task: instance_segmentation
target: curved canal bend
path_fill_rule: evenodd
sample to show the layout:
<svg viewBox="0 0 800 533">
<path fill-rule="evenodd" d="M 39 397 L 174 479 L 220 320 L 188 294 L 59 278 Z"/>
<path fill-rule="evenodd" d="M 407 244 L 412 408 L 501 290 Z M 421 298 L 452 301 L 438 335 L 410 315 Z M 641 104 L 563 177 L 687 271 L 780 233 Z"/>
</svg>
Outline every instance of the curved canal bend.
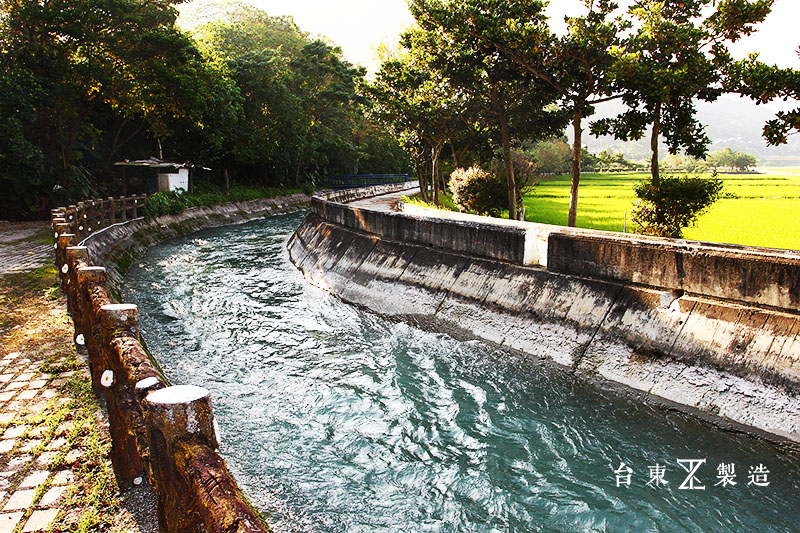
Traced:
<svg viewBox="0 0 800 533">
<path fill-rule="evenodd" d="M 222 452 L 244 492 L 280 531 L 410 531 L 790 531 L 798 527 L 799 453 L 749 436 L 726 432 L 684 414 L 647 406 L 575 380 L 566 371 L 474 342 L 462 342 L 378 317 L 343 303 L 319 289 L 308 286 L 290 262 L 284 245 L 304 215 L 297 214 L 198 233 L 153 247 L 125 279 L 125 300 L 139 305 L 145 339 L 172 383 L 203 385 L 211 390 L 222 438 Z M 707 460 L 698 469 L 694 490 L 679 489 L 687 476 L 677 459 Z M 763 464 L 769 486 L 750 484 L 749 469 Z M 722 486 L 718 466 L 733 464 L 736 485 Z M 631 484 L 617 486 L 616 471 L 622 462 L 632 469 Z M 665 486 L 649 485 L 651 467 L 663 466 Z"/>
</svg>

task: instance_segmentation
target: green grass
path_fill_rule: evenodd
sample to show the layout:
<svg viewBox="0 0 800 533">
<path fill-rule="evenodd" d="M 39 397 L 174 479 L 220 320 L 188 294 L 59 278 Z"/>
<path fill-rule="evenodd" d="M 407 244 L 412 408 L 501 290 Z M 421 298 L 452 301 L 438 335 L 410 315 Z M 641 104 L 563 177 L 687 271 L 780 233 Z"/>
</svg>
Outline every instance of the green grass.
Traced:
<svg viewBox="0 0 800 533">
<path fill-rule="evenodd" d="M 454 211 L 458 211 L 458 209 L 453 202 L 451 194 L 445 193 L 441 193 L 440 196 L 441 208 L 444 209 Z M 435 207 L 433 203 L 424 201 L 420 195 L 414 195 L 416 196 L 408 197 L 404 196 L 402 200 L 408 203 L 425 207 Z"/>
<path fill-rule="evenodd" d="M 800 234 L 797 230 L 797 222 L 800 211 L 800 174 L 793 173 L 791 169 L 783 169 L 785 174 L 753 174 L 749 175 L 721 174 L 724 185 L 724 193 L 730 197 L 720 200 L 699 218 L 696 226 L 685 229 L 684 237 L 688 239 L 800 250 Z M 583 174 L 579 194 L 577 223 L 579 227 L 612 231 L 622 231 L 626 211 L 630 216 L 630 208 L 634 199 L 633 186 L 648 175 L 643 173 L 615 173 L 611 174 Z M 536 222 L 561 225 L 566 225 L 569 202 L 570 176 L 563 175 L 542 182 L 531 195 L 525 196 L 526 220 Z"/>
<path fill-rule="evenodd" d="M 699 218 L 696 225 L 684 230 L 684 238 L 704 241 L 800 250 L 800 232 L 797 228 L 800 217 L 800 167 L 777 167 L 769 174 L 719 174 L 724 184 L 723 197 Z M 633 190 L 635 184 L 648 177 L 648 173 L 591 173 L 582 175 L 579 193 L 577 227 L 622 232 L 626 215 L 628 219 L 627 230 L 631 233 L 630 210 L 635 197 Z M 570 176 L 562 175 L 543 180 L 524 200 L 527 221 L 566 226 L 569 206 Z M 443 208 L 456 210 L 449 195 L 442 195 Z M 411 203 L 430 206 L 417 197 L 407 199 Z"/>
</svg>

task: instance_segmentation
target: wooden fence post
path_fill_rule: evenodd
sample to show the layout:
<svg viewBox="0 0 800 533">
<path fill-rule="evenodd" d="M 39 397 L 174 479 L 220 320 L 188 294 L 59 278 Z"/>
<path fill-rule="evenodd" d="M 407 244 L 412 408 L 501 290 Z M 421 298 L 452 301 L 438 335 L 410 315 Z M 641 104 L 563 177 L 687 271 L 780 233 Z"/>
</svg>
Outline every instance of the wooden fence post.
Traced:
<svg viewBox="0 0 800 533">
<path fill-rule="evenodd" d="M 105 390 L 107 408 L 109 416 L 109 428 L 112 440 L 111 460 L 117 477 L 123 484 L 130 484 L 144 475 L 144 466 L 137 445 L 133 428 L 129 427 L 128 420 L 125 415 L 126 410 L 136 409 L 135 400 L 126 376 L 124 365 L 115 352 L 110 349 L 110 342 L 116 338 L 126 336 L 138 339 L 138 306 L 126 304 L 108 304 L 101 307 L 99 313 L 104 367 L 101 383 Z"/>
<path fill-rule="evenodd" d="M 83 333 L 83 323 L 82 310 L 78 304 L 79 287 L 77 281 L 77 269 L 80 264 L 88 265 L 89 259 L 89 255 L 88 248 L 83 246 L 70 246 L 65 249 L 65 260 L 62 269 L 62 273 L 67 279 L 66 287 L 68 310 L 72 317 L 77 333 Z"/>
<path fill-rule="evenodd" d="M 79 306 L 84 309 L 85 323 L 83 332 L 85 344 L 88 352 L 93 389 L 98 396 L 103 392 L 99 380 L 104 370 L 103 355 L 101 346 L 102 338 L 98 316 L 99 309 L 95 309 L 91 299 L 90 291 L 97 290 L 105 291 L 106 277 L 106 271 L 105 267 L 85 266 L 77 269 L 77 276 L 79 292 Z"/>
<path fill-rule="evenodd" d="M 76 235 L 69 233 L 60 233 L 56 243 L 57 244 L 56 253 L 56 266 L 59 270 L 59 274 L 60 278 L 62 291 L 66 294 L 68 277 L 66 276 L 67 270 L 65 270 L 66 262 L 66 248 L 76 244 Z"/>
<path fill-rule="evenodd" d="M 145 421 L 150 439 L 150 461 L 151 483 L 154 487 L 158 496 L 158 515 L 160 530 L 165 531 L 183 531 L 192 518 L 180 489 L 183 484 L 176 463 L 176 454 L 179 454 L 178 445 L 182 442 L 192 439 L 213 449 L 218 447 L 209 390 L 195 386 L 171 386 L 148 394 L 144 402 Z"/>
</svg>

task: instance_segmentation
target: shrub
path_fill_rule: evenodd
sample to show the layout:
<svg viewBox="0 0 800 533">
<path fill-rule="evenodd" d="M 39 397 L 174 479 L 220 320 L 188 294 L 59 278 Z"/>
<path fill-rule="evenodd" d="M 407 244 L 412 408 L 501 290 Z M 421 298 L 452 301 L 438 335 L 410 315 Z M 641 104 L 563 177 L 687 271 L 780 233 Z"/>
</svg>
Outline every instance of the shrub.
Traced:
<svg viewBox="0 0 800 533">
<path fill-rule="evenodd" d="M 714 174 L 710 179 L 688 176 L 663 176 L 658 183 L 653 183 L 650 179 L 642 181 L 633 188 L 637 197 L 631 212 L 631 219 L 635 226 L 635 231 L 642 234 L 665 237 L 681 238 L 683 228 L 694 224 L 699 216 L 704 212 L 722 195 L 722 182 Z"/>
<path fill-rule="evenodd" d="M 540 161 L 531 159 L 526 153 L 520 150 L 511 150 L 511 157 L 517 191 L 518 207 L 522 207 L 523 199 L 524 195 L 530 194 L 539 183 L 539 176 L 542 171 Z M 498 154 L 492 162 L 491 167 L 491 171 L 499 177 L 503 182 L 507 195 L 507 183 L 505 161 L 501 154 Z M 504 204 L 507 208 L 507 200 Z"/>
<path fill-rule="evenodd" d="M 501 211 L 507 207 L 507 187 L 503 179 L 495 174 L 490 173 L 476 166 L 465 169 L 457 169 L 450 175 L 449 187 L 453 197 L 453 201 L 459 209 L 474 212 L 482 215 L 499 216 Z"/>
<path fill-rule="evenodd" d="M 176 214 L 181 212 L 186 207 L 188 203 L 185 199 L 183 194 L 172 192 L 159 192 L 149 196 L 143 210 L 143 214 L 145 218 L 152 218 L 167 214 Z"/>
</svg>

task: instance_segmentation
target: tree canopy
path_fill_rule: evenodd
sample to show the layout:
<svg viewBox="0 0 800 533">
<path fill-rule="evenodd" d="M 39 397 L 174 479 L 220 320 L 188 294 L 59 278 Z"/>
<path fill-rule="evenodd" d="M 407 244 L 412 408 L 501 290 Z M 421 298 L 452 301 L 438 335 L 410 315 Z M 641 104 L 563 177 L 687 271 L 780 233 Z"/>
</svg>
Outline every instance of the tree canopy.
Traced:
<svg viewBox="0 0 800 533">
<path fill-rule="evenodd" d="M 286 17 L 273 17 L 244 3 L 228 2 L 223 20 L 199 25 L 193 37 L 177 28 L 175 1 L 142 2 L 138 0 L 61 0 L 52 3 L 33 0 L 1 0 L 0 5 L 0 112 L 0 202 L 19 217 L 43 212 L 49 204 L 96 195 L 119 194 L 113 163 L 122 159 L 142 159 L 155 155 L 214 168 L 216 176 L 228 170 L 239 181 L 275 185 L 321 180 L 328 174 L 363 172 L 398 172 L 407 170 L 407 159 L 386 128 L 367 119 L 365 102 L 356 88 L 363 83 L 364 71 L 346 62 L 337 46 L 311 38 Z"/>
</svg>

